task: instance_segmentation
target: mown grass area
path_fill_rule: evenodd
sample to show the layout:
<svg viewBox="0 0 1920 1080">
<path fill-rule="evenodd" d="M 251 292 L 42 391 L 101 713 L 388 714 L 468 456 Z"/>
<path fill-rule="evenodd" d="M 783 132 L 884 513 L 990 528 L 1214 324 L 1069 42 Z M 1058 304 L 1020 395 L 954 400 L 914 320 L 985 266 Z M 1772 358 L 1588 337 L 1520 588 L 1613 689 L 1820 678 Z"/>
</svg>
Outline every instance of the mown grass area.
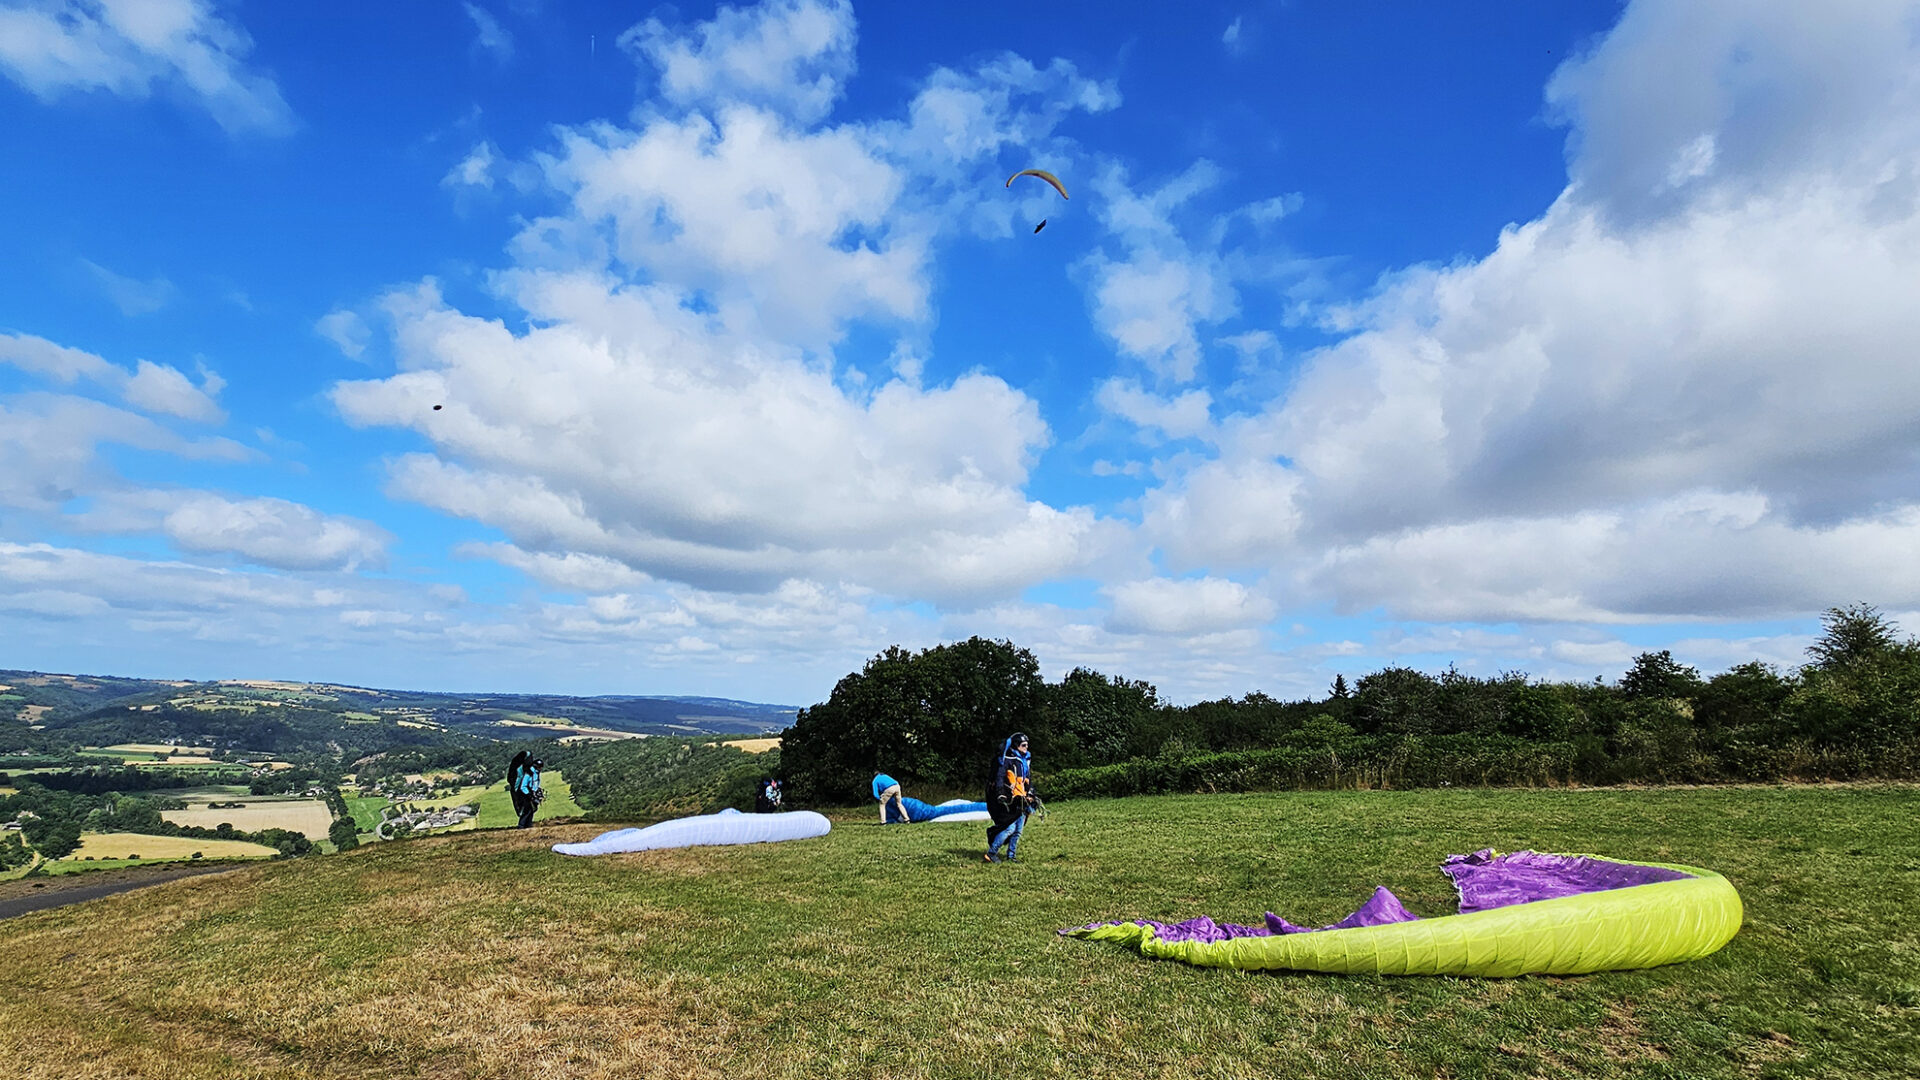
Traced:
<svg viewBox="0 0 1920 1080">
<path fill-rule="evenodd" d="M 472 823 L 434 832 L 514 827 L 518 822 L 505 781 L 501 780 L 486 786 L 470 786 L 429 799 L 401 800 L 407 804 L 422 807 L 451 807 L 477 801 L 481 809 Z M 536 820 L 584 816 L 585 811 L 573 799 L 570 787 L 561 773 L 552 771 L 543 773 L 542 783 L 547 795 L 538 812 Z M 370 832 L 381 822 L 381 809 L 391 804 L 389 800 L 377 797 L 347 797 L 345 801 L 358 829 L 364 833 Z"/>
<path fill-rule="evenodd" d="M 456 805 L 477 799 L 480 809 L 472 825 L 455 828 L 489 829 L 515 826 L 519 820 L 503 780 L 483 788 L 466 788 L 459 799 L 438 801 L 437 805 Z M 573 799 L 570 787 L 562 774 L 556 771 L 543 772 L 541 779 L 545 797 L 536 814 L 536 822 L 552 819 L 584 816 L 585 812 Z"/>
<path fill-rule="evenodd" d="M 591 824 L 464 833 L 246 868 L 207 886 L 186 881 L 9 921 L 9 994 L 0 998 L 0 1044 L 16 1075 L 222 1077 L 1130 1077 L 1910 1077 L 1920 1056 L 1920 938 L 1911 905 L 1920 881 L 1919 788 L 1866 787 L 1316 793 L 1161 797 L 1064 803 L 1030 826 L 1020 865 L 982 865 L 980 825 L 881 826 L 850 810 L 819 840 L 567 860 L 546 845 L 599 832 Z M 1454 895 L 1436 866 L 1446 854 L 1488 846 L 1588 852 L 1714 867 L 1741 889 L 1748 925 L 1723 951 L 1689 965 L 1570 978 L 1379 978 L 1236 972 L 1149 961 L 1118 947 L 1057 937 L 1057 928 L 1117 917 L 1255 919 L 1268 909 L 1310 925 L 1338 920 L 1384 883 L 1423 916 L 1451 912 Z"/>
<path fill-rule="evenodd" d="M 124 832 L 96 833 L 82 833 L 80 847 L 72 854 L 49 865 L 50 871 L 56 867 L 72 870 L 84 865 L 90 856 L 95 864 L 104 862 L 131 861 L 134 854 L 143 861 L 189 860 L 196 851 L 206 858 L 272 857 L 278 854 L 276 848 L 245 841 L 165 836 Z"/>
<path fill-rule="evenodd" d="M 378 796 L 345 796 L 345 802 L 359 832 L 370 832 L 375 829 L 381 820 L 381 810 L 392 803 L 387 798 Z"/>
</svg>

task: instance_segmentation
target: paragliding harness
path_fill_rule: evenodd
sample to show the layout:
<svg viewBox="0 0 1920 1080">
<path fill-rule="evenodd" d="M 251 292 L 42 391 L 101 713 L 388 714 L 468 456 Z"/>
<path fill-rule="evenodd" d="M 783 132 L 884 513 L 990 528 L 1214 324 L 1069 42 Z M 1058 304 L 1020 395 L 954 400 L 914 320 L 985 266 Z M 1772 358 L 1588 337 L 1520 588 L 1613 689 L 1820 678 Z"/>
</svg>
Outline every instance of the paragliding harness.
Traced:
<svg viewBox="0 0 1920 1080">
<path fill-rule="evenodd" d="M 756 813 L 775 813 L 782 811 L 782 791 L 780 781 L 776 779 L 764 778 L 760 783 L 756 792 L 755 809 Z"/>
<path fill-rule="evenodd" d="M 1033 790 L 1031 778 L 1022 778 L 1024 791 L 1015 793 L 1007 764 L 1009 754 L 1007 748 L 1003 747 L 1003 752 L 996 760 L 985 791 L 985 800 L 995 833 L 1025 814 L 1043 813 L 1045 808 Z"/>
<path fill-rule="evenodd" d="M 545 797 L 544 786 L 536 786 L 531 791 L 523 790 L 527 776 L 532 775 L 538 785 L 539 766 L 545 765 L 543 761 L 535 761 L 510 770 L 510 786 L 519 820 L 518 827 L 526 828 L 531 826 L 533 816 Z"/>
</svg>

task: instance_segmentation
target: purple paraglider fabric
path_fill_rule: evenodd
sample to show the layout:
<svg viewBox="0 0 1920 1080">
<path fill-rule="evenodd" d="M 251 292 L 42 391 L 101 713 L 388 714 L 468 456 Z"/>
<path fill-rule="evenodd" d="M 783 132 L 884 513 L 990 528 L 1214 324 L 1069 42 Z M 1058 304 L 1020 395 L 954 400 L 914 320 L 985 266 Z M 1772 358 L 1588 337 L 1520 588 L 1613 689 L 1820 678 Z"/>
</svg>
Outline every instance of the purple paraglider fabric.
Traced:
<svg viewBox="0 0 1920 1080">
<path fill-rule="evenodd" d="M 1621 863 L 1590 856 L 1546 854 L 1526 850 L 1503 855 L 1484 849 L 1469 855 L 1450 855 L 1441 869 L 1452 878 L 1461 897 L 1460 914 L 1537 901 L 1687 878 L 1692 875 L 1659 867 Z M 1390 890 L 1379 886 L 1366 904 L 1342 921 L 1323 927 L 1302 927 L 1269 911 L 1260 927 L 1216 922 L 1204 915 L 1174 925 L 1147 920 L 1130 920 L 1153 928 L 1160 942 L 1213 942 L 1237 938 L 1326 931 L 1416 921 L 1420 917 L 1408 911 Z M 1061 930 L 1061 934 L 1123 923 L 1093 923 L 1086 927 Z"/>
<path fill-rule="evenodd" d="M 1541 900 L 1688 878 L 1685 873 L 1660 867 L 1620 863 L 1589 856 L 1546 854 L 1526 850 L 1498 856 L 1490 848 L 1468 855 L 1450 855 L 1441 869 L 1452 878 L 1461 898 L 1459 911 L 1463 914 Z"/>
</svg>

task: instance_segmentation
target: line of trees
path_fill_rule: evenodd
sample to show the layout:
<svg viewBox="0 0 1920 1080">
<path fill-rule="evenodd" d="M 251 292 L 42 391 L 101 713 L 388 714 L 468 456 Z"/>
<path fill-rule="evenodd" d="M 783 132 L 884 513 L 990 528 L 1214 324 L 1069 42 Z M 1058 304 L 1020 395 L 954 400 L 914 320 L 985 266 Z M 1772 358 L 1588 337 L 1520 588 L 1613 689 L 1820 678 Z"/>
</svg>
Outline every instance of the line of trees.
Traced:
<svg viewBox="0 0 1920 1080">
<path fill-rule="evenodd" d="M 914 653 L 892 647 L 840 681 L 827 701 L 803 710 L 782 740 L 782 767 L 794 797 L 815 804 L 851 804 L 863 800 L 876 770 L 943 792 L 968 793 L 980 786 L 1002 739 L 1015 730 L 1029 733 L 1042 788 L 1053 796 L 1175 790 L 1246 790 L 1261 787 L 1414 786 L 1447 783 L 1593 784 L 1920 776 L 1920 649 L 1872 606 L 1829 609 L 1806 665 L 1791 673 L 1755 660 L 1706 679 L 1665 650 L 1640 654 L 1616 684 L 1535 682 L 1517 671 L 1481 679 L 1451 669 L 1437 676 L 1397 665 L 1332 687 L 1323 699 L 1283 702 L 1258 693 L 1179 707 L 1161 702 L 1153 685 L 1080 668 L 1053 684 L 1041 679 L 1033 654 L 1008 642 L 975 638 Z"/>
</svg>

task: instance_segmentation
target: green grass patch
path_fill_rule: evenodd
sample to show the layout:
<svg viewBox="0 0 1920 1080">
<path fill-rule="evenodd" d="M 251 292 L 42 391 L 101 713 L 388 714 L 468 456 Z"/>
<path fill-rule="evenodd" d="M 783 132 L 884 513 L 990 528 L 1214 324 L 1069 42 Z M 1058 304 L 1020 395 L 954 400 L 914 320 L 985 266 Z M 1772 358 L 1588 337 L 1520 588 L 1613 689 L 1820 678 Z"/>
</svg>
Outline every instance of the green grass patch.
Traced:
<svg viewBox="0 0 1920 1080">
<path fill-rule="evenodd" d="M 464 789 L 462 797 L 442 804 L 453 805 L 474 800 L 476 794 L 480 809 L 474 828 L 514 827 L 519 819 L 512 806 L 510 795 L 503 780 L 487 787 Z M 584 816 L 584 811 L 573 799 L 570 787 L 562 774 L 556 771 L 546 771 L 541 778 L 546 795 L 536 815 L 536 821 L 545 821 L 549 819 Z"/>
<path fill-rule="evenodd" d="M 359 832 L 371 832 L 380 822 L 382 809 L 391 804 L 387 798 L 375 796 L 347 796 L 344 800 Z"/>
<path fill-rule="evenodd" d="M 864 812 L 844 812 L 827 838 L 569 860 L 547 846 L 612 827 L 587 824 L 440 836 L 240 870 L 208 888 L 184 882 L 10 921 L 9 994 L 0 997 L 0 1044 L 23 1075 L 383 1077 L 509 1075 L 850 1078 L 1423 1077 L 1908 1077 L 1920 1055 L 1920 936 L 1911 909 L 1920 879 L 1914 831 L 1920 787 L 1854 787 L 1281 793 L 1072 801 L 1030 825 L 1019 865 L 982 865 L 982 825 L 877 826 Z M 1200 969 L 1055 935 L 1061 927 L 1117 917 L 1256 919 L 1268 909 L 1309 925 L 1338 920 L 1384 884 L 1425 917 L 1450 913 L 1455 896 L 1437 867 L 1444 855 L 1486 847 L 1586 852 L 1715 868 L 1742 892 L 1748 924 L 1724 950 L 1688 965 L 1568 978 L 1376 978 Z"/>
<path fill-rule="evenodd" d="M 429 799 L 404 800 L 404 802 L 421 808 L 451 807 L 477 801 L 481 810 L 472 823 L 445 831 L 515 827 L 518 821 L 503 779 L 490 785 L 464 787 L 451 794 L 445 794 Z M 559 818 L 584 816 L 584 811 L 573 799 L 570 787 L 561 772 L 550 771 L 542 773 L 542 784 L 547 793 L 536 818 L 539 822 Z M 347 797 L 345 801 L 359 831 L 371 832 L 381 820 L 381 809 L 393 804 L 388 800 L 376 797 Z"/>
<path fill-rule="evenodd" d="M 273 797 L 251 795 L 249 786 L 244 784 L 203 784 L 190 787 L 174 789 L 164 789 L 163 794 L 185 800 L 190 799 L 203 798 L 215 801 L 234 801 L 240 799 L 255 801 L 262 801 Z"/>
</svg>

